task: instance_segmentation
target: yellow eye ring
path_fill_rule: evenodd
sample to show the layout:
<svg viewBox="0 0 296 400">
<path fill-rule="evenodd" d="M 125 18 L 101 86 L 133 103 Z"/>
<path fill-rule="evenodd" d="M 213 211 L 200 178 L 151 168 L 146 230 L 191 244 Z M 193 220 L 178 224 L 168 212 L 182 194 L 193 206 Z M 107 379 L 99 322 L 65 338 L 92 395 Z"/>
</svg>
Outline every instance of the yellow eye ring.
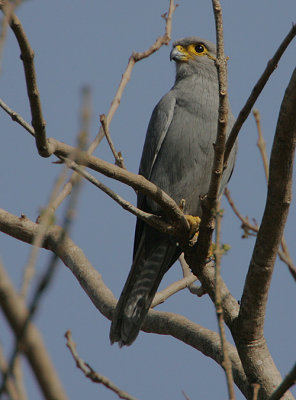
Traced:
<svg viewBox="0 0 296 400">
<path fill-rule="evenodd" d="M 194 55 L 202 56 L 206 54 L 207 54 L 208 51 L 205 45 L 201 43 L 196 43 L 198 44 L 190 44 L 188 47 L 188 52 Z"/>
</svg>

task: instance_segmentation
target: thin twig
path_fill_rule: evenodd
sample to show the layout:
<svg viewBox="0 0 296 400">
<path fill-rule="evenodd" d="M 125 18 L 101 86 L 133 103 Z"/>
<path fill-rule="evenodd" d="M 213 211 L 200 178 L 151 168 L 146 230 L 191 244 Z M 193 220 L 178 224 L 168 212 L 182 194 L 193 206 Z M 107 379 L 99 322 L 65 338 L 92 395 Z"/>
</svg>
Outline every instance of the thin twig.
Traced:
<svg viewBox="0 0 296 400">
<path fill-rule="evenodd" d="M 239 132 L 243 124 L 247 118 L 253 107 L 256 101 L 266 84 L 269 78 L 273 72 L 276 68 L 283 54 L 290 43 L 294 38 L 296 34 L 296 24 L 293 24 L 291 29 L 277 50 L 274 55 L 269 61 L 263 73 L 252 90 L 251 93 L 244 106 L 241 110 L 228 138 L 224 157 L 224 165 L 226 165 L 231 151 L 233 147 Z"/>
<path fill-rule="evenodd" d="M 2 59 L 4 43 L 5 43 L 7 32 L 7 27 L 11 18 L 12 13 L 14 13 L 14 10 L 19 6 L 22 1 L 23 0 L 7 1 L 1 0 L 0 3 L 0 7 L 2 7 L 4 15 L 4 17 L 1 22 L 1 26 L 0 45 L 0 70 L 1 72 Z"/>
<path fill-rule="evenodd" d="M 258 110 L 254 110 L 253 112 L 255 119 L 257 127 L 258 135 L 258 139 L 257 143 L 263 162 L 266 179 L 268 183 L 269 175 L 269 166 L 265 142 L 261 128 L 260 115 Z M 284 234 L 281 241 L 282 252 L 279 248 L 278 253 L 280 258 L 288 267 L 292 276 L 296 281 L 296 267 L 293 262 L 290 255 Z"/>
<path fill-rule="evenodd" d="M 189 226 L 183 213 L 173 199 L 170 198 L 165 192 L 142 176 L 133 173 L 109 163 L 89 154 L 90 153 L 80 151 L 76 148 L 52 138 L 47 139 L 50 143 L 54 153 L 57 157 L 72 158 L 71 154 L 75 154 L 75 162 L 92 169 L 105 175 L 128 185 L 135 190 L 139 190 L 149 196 L 163 208 L 169 219 L 175 221 L 177 229 L 183 230 L 183 232 L 189 232 Z M 3 109 L 10 115 L 14 115 L 14 117 L 18 114 L 5 104 L 2 103 Z M 28 130 L 34 135 L 34 131 L 32 127 L 18 116 L 15 121 L 19 122 L 21 119 L 23 124 L 25 124 Z M 68 192 L 72 186 L 72 181 L 65 185 L 64 189 Z M 61 200 L 59 195 L 59 201 L 63 201 L 65 197 L 63 195 Z M 180 236 L 180 240 L 182 243 L 182 239 Z"/>
<path fill-rule="evenodd" d="M 214 303 L 215 297 L 213 275 L 207 267 L 207 261 L 213 232 L 215 225 L 215 216 L 217 208 L 217 202 L 223 170 L 227 123 L 229 109 L 227 95 L 227 60 L 224 54 L 222 15 L 221 5 L 219 1 L 213 0 L 212 2 L 216 25 L 217 51 L 216 66 L 218 75 L 219 91 L 219 106 L 217 124 L 217 133 L 214 148 L 214 159 L 212 167 L 210 184 L 208 192 L 205 198 L 201 199 L 202 212 L 201 223 L 199 229 L 199 235 L 195 246 L 186 248 L 185 253 L 185 258 L 189 265 L 192 271 L 199 279 Z M 233 318 L 237 308 L 234 304 L 235 300 L 231 294 L 223 281 L 222 290 L 224 295 L 227 291 L 229 294 L 228 298 L 229 302 L 226 307 L 227 302 L 223 302 L 223 307 L 229 308 L 225 313 L 228 324 Z"/>
<path fill-rule="evenodd" d="M 157 228 L 163 232 L 172 234 L 175 231 L 173 226 L 167 223 L 159 216 L 145 212 L 143 211 L 124 199 L 86 171 L 83 167 L 81 167 L 73 161 L 63 157 L 59 157 L 67 164 L 67 166 L 82 176 L 90 182 L 101 190 L 116 202 L 124 209 L 128 211 L 139 218 L 143 220 L 150 225 Z"/>
<path fill-rule="evenodd" d="M 267 155 L 266 150 L 266 143 L 264 139 L 261 127 L 260 115 L 259 111 L 254 109 L 253 113 L 256 123 L 258 135 L 257 145 L 259 149 L 263 163 L 266 180 L 266 182 L 268 182 L 269 170 L 269 164 Z"/>
<path fill-rule="evenodd" d="M 278 253 L 278 254 L 280 258 L 288 267 L 291 274 L 295 281 L 296 281 L 296 267 L 290 255 L 287 245 L 285 237 L 283 235 L 281 242 L 282 252 L 279 248 Z"/>
<path fill-rule="evenodd" d="M 15 121 L 28 131 L 34 138 L 35 136 L 35 132 L 33 127 L 29 124 L 17 113 L 12 109 L 1 99 L 0 100 L 0 107 L 10 116 L 13 121 Z"/>
<path fill-rule="evenodd" d="M 40 303 L 42 297 L 52 281 L 54 275 L 58 264 L 59 259 L 57 255 L 53 254 L 45 272 L 41 278 L 33 295 L 29 308 L 29 313 L 23 325 L 15 339 L 15 345 L 11 354 L 6 374 L 4 374 L 0 389 L 0 396 L 5 390 L 7 381 L 13 370 L 17 356 L 21 349 L 21 345 L 29 325 L 35 315 Z M 78 196 L 79 182 L 81 181 L 78 181 L 75 187 L 76 190 L 72 192 L 72 195 L 69 199 L 68 206 L 65 213 L 62 226 L 64 227 L 59 241 L 62 243 L 67 232 L 69 231 L 73 218 Z M 38 240 L 34 242 L 34 246 L 41 246 L 50 224 L 49 223 L 52 211 L 50 205 L 47 207 L 46 218 L 41 230 L 39 226 L 35 237 L 38 236 Z M 75 151 L 79 151 L 79 149 L 75 149 L 71 156 L 75 157 Z M 59 179 L 59 185 L 64 178 L 62 173 L 61 175 L 62 179 Z M 35 255 L 33 260 L 35 263 Z"/>
<path fill-rule="evenodd" d="M 260 387 L 260 384 L 256 383 L 252 383 L 253 393 L 253 399 L 251 400 L 257 400 Z"/>
<path fill-rule="evenodd" d="M 115 159 L 115 164 L 120 167 L 126 169 L 123 158 L 120 152 L 117 152 L 111 138 L 108 126 L 106 119 L 106 117 L 103 113 L 101 116 L 100 114 L 100 121 L 102 125 L 104 133 L 106 137 L 107 141 Z"/>
<path fill-rule="evenodd" d="M 51 192 L 50 197 L 48 204 L 42 212 L 38 222 L 38 226 L 39 228 L 33 242 L 30 256 L 24 271 L 22 284 L 20 292 L 21 296 L 25 299 L 26 298 L 30 283 L 35 273 L 35 267 L 40 249 L 40 247 L 49 226 L 53 223 L 54 213 L 52 206 L 62 184 L 66 178 L 68 169 L 65 166 L 61 171 L 55 183 Z"/>
<path fill-rule="evenodd" d="M 185 256 L 190 258 L 190 266 L 194 274 L 199 277 L 199 271 L 206 263 L 211 243 L 212 236 L 215 225 L 215 213 L 217 209 L 217 202 L 223 171 L 225 146 L 226 140 L 226 133 L 229 109 L 228 105 L 227 86 L 227 59 L 224 54 L 224 47 L 222 13 L 221 5 L 219 0 L 212 0 L 213 9 L 215 18 L 216 30 L 217 54 L 215 63 L 217 68 L 219 89 L 219 104 L 217 124 L 217 133 L 214 148 L 214 159 L 212 167 L 210 184 L 207 194 L 201 203 L 202 207 L 202 215 L 197 244 L 191 250 L 185 252 Z M 196 252 L 196 247 L 199 250 Z"/>
<path fill-rule="evenodd" d="M 226 187 L 224 191 L 224 194 L 227 199 L 229 203 L 229 204 L 234 212 L 240 220 L 242 223 L 242 228 L 244 231 L 249 230 L 250 230 L 257 233 L 259 230 L 259 226 L 257 225 L 251 224 L 247 217 L 243 217 L 241 213 L 238 210 L 231 196 L 229 189 Z"/>
<path fill-rule="evenodd" d="M 81 111 L 80 115 L 81 127 L 80 133 L 78 136 L 78 143 L 80 142 L 78 147 L 83 151 L 86 147 L 88 139 L 90 136 L 90 124 L 92 115 L 91 106 L 92 102 L 90 88 L 84 87 L 81 92 Z M 72 189 L 80 179 L 79 175 L 74 172 L 59 194 L 56 198 L 53 205 L 53 209 L 56 210 L 59 206 L 71 192 Z M 73 160 L 73 157 L 70 158 Z"/>
<path fill-rule="evenodd" d="M 225 188 L 224 194 L 228 201 L 230 206 L 242 223 L 242 228 L 244 231 L 243 239 L 244 238 L 250 235 L 255 236 L 259 230 L 259 226 L 254 224 L 250 223 L 247 217 L 243 217 L 241 213 L 238 210 L 234 202 L 231 197 L 230 192 L 228 188 Z M 281 242 L 282 250 L 278 249 L 278 253 L 279 257 L 288 267 L 291 274 L 296 282 L 296 268 L 290 255 L 284 236 L 283 235 Z M 249 230 L 252 230 L 255 234 L 250 233 Z"/>
<path fill-rule="evenodd" d="M 111 320 L 117 302 L 114 296 L 110 290 L 105 284 L 100 274 L 89 261 L 81 249 L 67 236 L 62 244 L 60 243 L 61 227 L 57 226 L 51 226 L 46 239 L 42 245 L 46 249 L 56 253 L 65 265 L 73 274 L 81 286 L 100 313 L 110 320 Z M 178 314 L 158 311 L 150 310 L 146 318 L 142 329 L 146 332 L 151 332 L 164 335 L 170 335 L 201 352 L 205 355 L 212 358 L 221 366 L 221 348 L 219 334 L 203 327 Z M 4 210 L 0 209 L 0 231 L 22 241 L 30 244 L 37 228 L 37 224 L 27 219 L 21 219 Z M 234 346 L 228 343 L 228 347 L 233 367 L 235 382 L 247 398 L 249 386 L 237 352 Z M 230 294 L 231 306 L 238 308 L 237 301 L 232 302 Z M 6 298 L 0 295 L 0 301 Z M 210 273 L 213 269 L 214 268 L 210 268 Z M 2 283 L 0 279 L 0 288 Z M 229 304 L 229 295 L 227 300 Z"/>
<path fill-rule="evenodd" d="M 119 85 L 115 95 L 113 99 L 109 110 L 106 116 L 106 124 L 108 128 L 111 121 L 121 101 L 122 96 L 125 88 L 129 80 L 130 80 L 132 71 L 136 63 L 148 57 L 160 49 L 164 45 L 168 45 L 171 39 L 172 20 L 172 16 L 177 6 L 175 5 L 173 0 L 169 0 L 169 8 L 168 13 L 163 15 L 166 22 L 164 35 L 157 38 L 154 44 L 153 44 L 146 50 L 142 52 L 133 52 L 129 59 L 126 69 L 123 74 Z M 89 148 L 90 153 L 92 153 L 104 136 L 103 128 L 101 127 L 98 133 L 96 138 Z"/>
<path fill-rule="evenodd" d="M 281 399 L 284 394 L 294 385 L 296 384 L 296 362 L 291 370 L 279 386 L 271 396 L 269 399 L 270 400 L 277 400 Z"/>
<path fill-rule="evenodd" d="M 77 368 L 81 370 L 88 379 L 95 383 L 103 384 L 107 388 L 114 392 L 119 398 L 129 400 L 136 400 L 136 398 L 127 393 L 116 386 L 106 377 L 94 371 L 92 367 L 87 363 L 79 357 L 76 347 L 76 345 L 72 338 L 71 331 L 69 330 L 64 334 L 67 340 L 66 344 L 70 351 L 76 363 Z"/>
<path fill-rule="evenodd" d="M 192 272 L 187 263 L 184 256 L 184 253 L 182 253 L 179 257 L 179 259 L 178 259 L 182 269 L 183 276 L 184 278 L 188 278 L 192 275 L 195 276 Z M 202 285 L 195 285 L 194 282 L 187 286 L 187 287 L 191 294 L 201 297 L 206 293 Z"/>
<path fill-rule="evenodd" d="M 43 341 L 42 336 L 34 324 L 30 322 L 23 337 L 21 350 L 25 355 L 37 380 L 41 390 L 45 399 L 68 400 L 64 390 Z M 18 294 L 8 276 L 0 261 L 0 300 L 1 308 L 16 338 L 20 334 L 27 319 L 28 319 L 29 313 L 23 301 Z M 22 226 L 29 220 L 24 217 L 16 219 L 18 226 Z M 34 224 L 36 228 L 35 232 L 31 235 L 30 242 L 31 244 L 38 228 L 37 224 Z"/>
<path fill-rule="evenodd" d="M 161 304 L 170 297 L 176 293 L 186 288 L 186 287 L 189 288 L 191 284 L 197 280 L 197 278 L 191 273 L 192 274 L 182 279 L 175 282 L 168 286 L 164 289 L 156 293 L 152 303 L 151 308 L 153 308 L 160 304 Z"/>
<path fill-rule="evenodd" d="M 221 260 L 222 252 L 220 246 L 221 225 L 222 213 L 219 208 L 216 215 L 216 235 L 214 257 L 215 255 L 215 304 L 217 317 L 223 357 L 223 361 L 222 365 L 225 371 L 229 398 L 231 400 L 235 399 L 234 385 L 232 372 L 232 368 L 227 349 L 226 343 L 227 343 L 225 331 L 223 311 L 222 303 L 221 298 L 220 283 L 221 279 Z"/>
<path fill-rule="evenodd" d="M 151 55 L 155 52 L 162 46 L 168 44 L 171 38 L 172 16 L 176 8 L 173 0 L 170 0 L 169 10 L 165 19 L 166 20 L 165 33 L 162 37 L 159 37 L 153 45 L 147 50 L 141 53 L 133 52 L 129 59 L 127 67 L 122 76 L 120 83 L 113 99 L 110 107 L 106 116 L 106 126 L 109 130 L 109 126 L 119 106 L 124 91 L 127 84 L 130 79 L 133 68 L 137 62 Z M 96 137 L 87 150 L 88 154 L 92 154 L 103 138 L 104 136 L 104 131 L 102 125 Z M 70 194 L 75 175 L 73 175 L 65 186 L 62 193 L 59 197 L 59 204 L 56 205 L 59 206 L 64 199 Z"/>
<path fill-rule="evenodd" d="M 190 400 L 190 399 L 184 391 L 182 391 L 183 397 L 184 395 L 185 400 Z"/>
<path fill-rule="evenodd" d="M 21 59 L 23 63 L 26 81 L 27 91 L 30 105 L 32 120 L 32 125 L 34 129 L 36 142 L 36 146 L 40 155 L 43 157 L 49 157 L 52 153 L 46 138 L 46 123 L 43 117 L 40 96 L 38 88 L 34 62 L 34 52 L 31 47 L 24 30 L 20 21 L 13 12 L 10 19 L 10 25 L 17 39 L 21 52 Z"/>
<path fill-rule="evenodd" d="M 16 384 L 12 378 L 9 378 L 7 381 L 6 388 L 7 394 L 11 400 L 19 400 L 19 396 Z M 4 353 L 2 349 L 2 346 L 0 346 L 0 371 L 2 374 L 2 375 L 6 374 L 7 368 L 7 361 L 6 361 Z"/>
<path fill-rule="evenodd" d="M 244 367 L 250 382 L 256 382 L 256 372 L 251 366 L 254 362 L 258 362 L 257 354 L 262 361 L 261 370 L 263 375 L 272 376 L 273 381 L 276 386 L 280 376 L 267 349 L 264 337 L 264 325 L 268 295 L 276 257 L 287 219 L 292 196 L 292 183 L 296 138 L 296 116 L 295 112 L 296 96 L 296 68 L 295 68 L 285 92 L 281 105 L 271 154 L 268 191 L 264 213 L 254 248 L 245 282 L 236 329 L 238 335 L 235 339 L 239 353 L 244 355 Z M 277 374 L 277 378 L 270 374 L 269 368 L 273 368 Z M 255 340 L 258 344 L 255 348 L 251 345 Z M 262 343 L 260 351 L 258 343 Z M 260 387 L 263 393 L 264 388 Z"/>
</svg>

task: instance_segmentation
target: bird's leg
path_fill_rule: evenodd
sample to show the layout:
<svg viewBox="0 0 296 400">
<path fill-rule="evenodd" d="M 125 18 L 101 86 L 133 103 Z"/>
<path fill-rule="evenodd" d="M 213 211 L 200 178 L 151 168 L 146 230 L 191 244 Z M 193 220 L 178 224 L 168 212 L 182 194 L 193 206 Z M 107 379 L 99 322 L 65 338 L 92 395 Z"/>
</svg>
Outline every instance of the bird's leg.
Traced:
<svg viewBox="0 0 296 400">
<path fill-rule="evenodd" d="M 199 233 L 199 227 L 201 220 L 201 218 L 197 216 L 188 215 L 184 215 L 190 227 L 190 246 L 194 246 L 197 241 Z M 208 254 L 206 263 L 207 262 L 211 261 L 213 259 L 213 255 L 215 248 L 215 243 L 211 243 Z"/>
<path fill-rule="evenodd" d="M 190 237 L 198 236 L 199 230 L 199 226 L 201 221 L 200 217 L 196 216 L 189 215 L 185 215 L 185 217 L 189 225 L 190 229 L 190 234 L 189 232 Z"/>
<path fill-rule="evenodd" d="M 192 240 L 196 235 L 196 238 L 194 242 L 196 242 L 198 234 L 199 228 L 200 223 L 201 221 L 200 217 L 196 216 L 189 215 L 185 214 L 185 217 L 189 225 L 190 229 L 189 234 L 189 236 Z M 179 204 L 179 208 L 184 212 L 186 201 L 185 199 L 181 199 Z"/>
</svg>

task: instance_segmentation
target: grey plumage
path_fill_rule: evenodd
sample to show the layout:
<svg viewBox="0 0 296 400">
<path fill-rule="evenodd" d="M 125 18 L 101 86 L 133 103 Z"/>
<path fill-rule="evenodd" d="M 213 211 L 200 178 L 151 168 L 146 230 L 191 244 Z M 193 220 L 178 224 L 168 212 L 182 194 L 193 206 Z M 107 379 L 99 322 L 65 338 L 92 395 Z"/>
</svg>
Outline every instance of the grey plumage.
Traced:
<svg viewBox="0 0 296 400">
<path fill-rule="evenodd" d="M 190 37 L 174 42 L 171 57 L 176 63 L 176 78 L 174 86 L 160 101 L 153 111 L 148 128 L 140 165 L 139 173 L 157 185 L 172 197 L 178 205 L 182 198 L 186 200 L 184 212 L 196 216 L 201 216 L 200 195 L 206 194 L 209 186 L 214 155 L 213 144 L 216 138 L 219 99 L 218 92 L 218 79 L 214 59 L 216 52 L 215 44 L 200 38 Z M 111 343 L 118 341 L 120 345 L 130 345 L 136 338 L 162 278 L 165 273 L 180 255 L 182 250 L 178 247 L 174 238 L 159 232 L 138 219 L 136 225 L 133 262 L 132 267 L 114 313 L 110 333 Z M 158 205 L 149 198 L 139 192 L 138 197 L 138 207 L 146 211 L 162 215 L 162 211 Z M 232 173 L 235 157 L 235 148 L 231 155 L 223 175 L 220 192 L 222 192 Z M 234 122 L 233 114 L 229 111 L 228 124 L 228 135 Z"/>
</svg>

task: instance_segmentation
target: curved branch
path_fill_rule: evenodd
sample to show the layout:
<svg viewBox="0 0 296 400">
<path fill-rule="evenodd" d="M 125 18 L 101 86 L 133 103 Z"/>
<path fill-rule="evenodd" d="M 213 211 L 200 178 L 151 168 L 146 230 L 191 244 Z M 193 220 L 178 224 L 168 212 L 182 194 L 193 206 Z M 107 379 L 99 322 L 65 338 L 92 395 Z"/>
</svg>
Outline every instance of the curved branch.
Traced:
<svg viewBox="0 0 296 400">
<path fill-rule="evenodd" d="M 261 225 L 258 234 L 247 276 L 241 303 L 239 318 L 239 328 L 249 340 L 255 339 L 263 335 L 264 317 L 270 282 L 277 253 L 288 214 L 292 196 L 292 185 L 293 163 L 296 139 L 296 115 L 295 111 L 296 97 L 296 69 L 295 69 L 285 93 L 281 106 L 270 161 L 270 170 L 266 205 Z"/>
<path fill-rule="evenodd" d="M 24 353 L 27 357 L 31 367 L 34 373 L 45 398 L 48 399 L 67 400 L 67 397 L 53 365 L 49 355 L 43 342 L 42 337 L 35 325 L 31 322 L 27 328 L 26 332 L 22 339 L 22 348 Z M 24 324 L 28 317 L 28 312 L 21 298 L 16 292 L 4 269 L 0 263 L 0 301 L 1 307 L 15 334 L 16 337 L 22 329 Z M 31 239 L 33 240 L 33 235 Z"/>
<path fill-rule="evenodd" d="M 267 347 L 263 334 L 264 318 L 270 283 L 276 257 L 286 221 L 292 196 L 292 183 L 293 163 L 296 140 L 296 115 L 295 111 L 296 97 L 296 69 L 295 69 L 285 93 L 281 106 L 271 156 L 267 200 L 261 225 L 257 237 L 246 280 L 241 303 L 240 311 L 236 327 L 233 333 L 236 344 L 247 375 L 250 382 L 257 382 L 261 384 L 260 394 L 263 389 L 267 395 L 271 395 L 273 391 L 281 381 L 281 377 L 274 364 Z M 268 388 L 258 381 L 258 376 L 264 376 L 269 382 Z M 291 394 L 286 393 L 283 398 L 292 398 Z"/>
<path fill-rule="evenodd" d="M 23 63 L 26 81 L 27 90 L 30 106 L 32 119 L 32 123 L 35 133 L 36 144 L 39 154 L 43 157 L 49 157 L 52 153 L 49 148 L 49 144 L 46 139 L 46 123 L 43 117 L 40 96 L 38 88 L 34 62 L 34 53 L 27 38 L 24 30 L 20 21 L 13 12 L 10 19 L 10 25 L 17 39 L 21 52 L 21 59 Z"/>
<path fill-rule="evenodd" d="M 280 385 L 279 386 L 272 395 L 269 400 L 277 400 L 281 399 L 285 392 L 296 383 L 296 362 L 291 370 Z"/>
<path fill-rule="evenodd" d="M 231 151 L 237 138 L 239 132 L 243 124 L 247 118 L 251 111 L 256 101 L 266 84 L 270 76 L 277 67 L 279 61 L 285 51 L 290 43 L 296 35 L 296 24 L 293 24 L 291 29 L 279 47 L 274 55 L 269 61 L 263 73 L 257 82 L 252 91 L 243 108 L 242 108 L 229 136 L 226 145 L 226 149 L 224 157 L 224 165 L 226 165 Z"/>
<path fill-rule="evenodd" d="M 48 231 L 42 247 L 52 251 L 57 254 L 64 263 L 72 272 L 97 309 L 106 317 L 111 320 L 114 309 L 116 304 L 116 300 L 108 287 L 104 283 L 100 274 L 95 270 L 82 251 L 71 239 L 66 236 L 61 245 L 60 238 L 62 232 L 61 228 L 57 226 L 53 226 Z M 219 335 L 194 323 L 186 318 L 176 314 L 172 313 L 150 310 L 143 326 L 143 330 L 147 332 L 170 335 L 195 348 L 221 365 L 222 357 Z M 0 210 L 0 230 L 7 234 L 25 242 L 31 244 L 34 236 L 38 228 L 36 224 L 26 218 L 19 218 L 1 209 Z M 235 347 L 228 343 L 228 349 L 232 364 L 234 378 L 237 385 L 245 395 L 248 391 L 248 385 L 238 356 Z"/>
</svg>

